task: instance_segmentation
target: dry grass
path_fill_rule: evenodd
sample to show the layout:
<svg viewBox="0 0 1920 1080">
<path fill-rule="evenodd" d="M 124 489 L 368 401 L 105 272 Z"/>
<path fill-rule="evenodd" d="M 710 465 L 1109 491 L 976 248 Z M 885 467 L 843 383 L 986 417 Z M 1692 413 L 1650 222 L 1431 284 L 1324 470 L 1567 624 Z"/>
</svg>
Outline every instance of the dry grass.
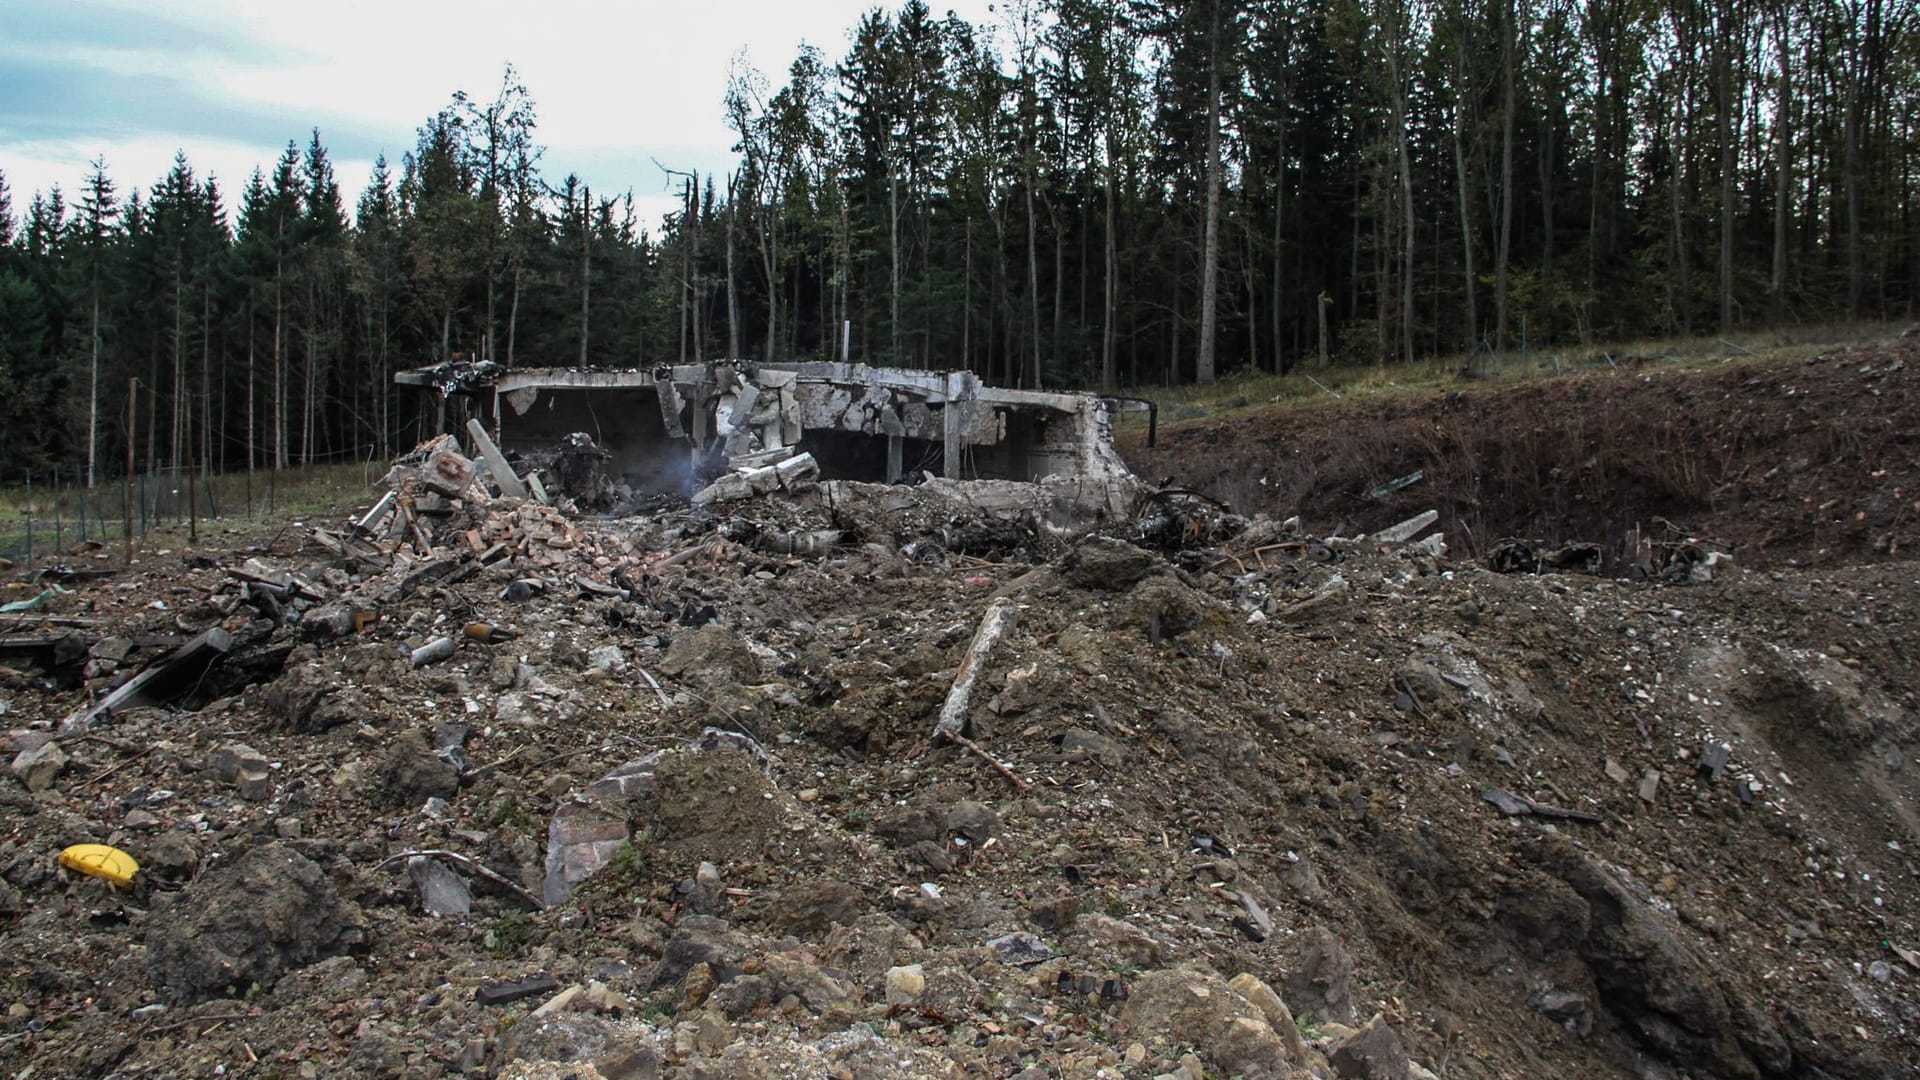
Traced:
<svg viewBox="0 0 1920 1080">
<path fill-rule="evenodd" d="M 222 531 L 250 527 L 266 520 L 286 520 L 340 513 L 368 501 L 369 485 L 385 473 L 385 465 L 378 462 L 292 468 L 276 475 L 266 471 L 230 473 L 197 480 L 194 491 L 196 505 L 190 509 L 184 480 L 162 474 L 149 489 L 136 486 L 135 499 L 146 498 L 149 509 L 144 525 L 148 538 L 177 542 L 189 536 L 189 511 L 198 514 L 200 530 Z M 56 539 L 68 546 L 81 537 L 77 520 L 80 490 L 65 476 L 57 494 L 49 478 L 36 477 L 30 494 L 24 482 L 0 486 L 0 555 L 17 560 L 25 553 L 30 520 L 36 561 L 54 552 Z M 86 537 L 119 543 L 125 514 L 123 485 L 116 477 L 87 493 L 88 521 Z M 136 503 L 134 527 L 137 535 L 143 528 L 140 507 Z"/>
<path fill-rule="evenodd" d="M 1227 416 L 1274 407 L 1295 407 L 1334 400 L 1449 391 L 1520 383 L 1627 365 L 1637 368 L 1686 369 L 1716 364 L 1800 359 L 1839 349 L 1878 346 L 1899 337 L 1907 323 L 1820 324 L 1739 334 L 1647 339 L 1600 344 L 1592 348 L 1564 346 L 1495 358 L 1483 351 L 1474 357 L 1458 355 L 1393 365 L 1331 365 L 1323 368 L 1310 361 L 1284 376 L 1242 368 L 1213 384 L 1139 391 L 1160 405 L 1162 424 Z M 1127 413 L 1116 421 L 1121 430 L 1144 427 L 1144 415 Z"/>
</svg>

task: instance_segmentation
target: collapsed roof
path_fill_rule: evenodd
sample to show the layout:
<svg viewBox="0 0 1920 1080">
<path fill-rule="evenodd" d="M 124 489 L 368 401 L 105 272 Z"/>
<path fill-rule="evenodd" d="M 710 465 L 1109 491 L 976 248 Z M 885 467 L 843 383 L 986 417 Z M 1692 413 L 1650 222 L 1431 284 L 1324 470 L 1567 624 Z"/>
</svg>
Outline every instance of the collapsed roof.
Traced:
<svg viewBox="0 0 1920 1080">
<path fill-rule="evenodd" d="M 1128 403 L 1087 393 L 1009 389 L 990 386 L 971 373 L 907 370 L 846 363 L 716 361 L 638 369 L 503 368 L 491 363 L 454 362 L 396 374 L 396 383 L 436 391 L 444 430 L 447 402 L 458 400 L 492 430 L 503 451 L 526 460 L 544 460 L 567 450 L 570 437 L 584 432 L 605 457 L 608 477 L 633 495 L 692 494 L 703 481 L 809 454 L 823 479 L 893 484 L 937 477 L 950 481 L 1010 481 L 1042 485 L 1082 514 L 1124 515 L 1135 496 L 1136 481 L 1112 445 L 1110 418 Z"/>
</svg>

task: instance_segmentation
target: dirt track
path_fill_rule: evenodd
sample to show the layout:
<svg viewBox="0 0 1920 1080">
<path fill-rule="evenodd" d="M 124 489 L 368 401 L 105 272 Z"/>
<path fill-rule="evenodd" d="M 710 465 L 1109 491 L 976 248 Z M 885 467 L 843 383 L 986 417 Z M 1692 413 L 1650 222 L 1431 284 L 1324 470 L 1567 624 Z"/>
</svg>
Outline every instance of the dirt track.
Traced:
<svg viewBox="0 0 1920 1080">
<path fill-rule="evenodd" d="M 1397 1039 L 1416 1066 L 1451 1077 L 1906 1076 L 1920 1068 L 1920 802 L 1913 753 L 1920 583 L 1905 549 L 1920 481 L 1909 455 L 1911 351 L 1804 365 L 1593 377 L 1440 400 L 1358 404 L 1178 428 L 1137 464 L 1253 510 L 1303 514 L 1307 531 L 1194 518 L 1171 553 L 1029 535 L 1038 564 L 936 549 L 791 505 L 570 527 L 541 512 L 495 508 L 532 540 L 517 564 L 468 569 L 458 547 L 396 567 L 352 567 L 291 535 L 254 555 L 375 613 L 362 633 L 324 630 L 318 603 L 242 652 L 257 666 L 193 713 L 141 708 L 57 741 L 67 761 L 34 779 L 0 776 L 1 1061 L 39 1076 L 592 1076 L 1407 1076 L 1382 1043 Z M 1608 544 L 1657 515 L 1737 556 L 1701 584 L 1510 574 L 1324 535 L 1375 529 L 1433 505 L 1457 557 L 1504 535 Z M 225 550 L 145 554 L 131 573 L 78 585 L 60 608 L 135 641 L 258 621 L 230 571 L 272 535 L 234 535 Z M 652 762 L 637 795 L 587 808 L 629 841 L 562 902 L 540 911 L 554 814 L 626 762 Z M 969 731 L 1012 775 L 929 733 L 982 613 L 997 594 L 1020 601 L 1018 624 L 989 660 Z M 83 698 L 73 674 L 0 671 L 15 749 L 40 743 Z M 470 914 L 429 916 L 404 852 L 454 851 L 510 881 L 502 887 L 457 860 L 422 856 L 468 879 Z M 144 883 L 129 894 L 53 865 L 61 846 L 113 842 L 142 860 Z M 809 517 L 853 533 L 834 555 L 804 558 L 755 552 L 756 519 L 798 530 Z M 405 652 L 470 620 L 518 633 L 416 668 Z M 518 603 L 501 595 L 515 577 L 574 573 L 633 586 L 624 598 L 556 586 Z M 259 752 L 265 786 L 219 751 L 237 742 Z M 1418 467 L 1427 480 L 1379 500 L 1365 493 Z M 536 995 L 500 1003 L 501 982 L 538 976 Z M 692 741 L 709 725 L 748 734 L 748 744 Z M 1285 1000 L 1286 1021 L 1244 972 Z"/>
</svg>

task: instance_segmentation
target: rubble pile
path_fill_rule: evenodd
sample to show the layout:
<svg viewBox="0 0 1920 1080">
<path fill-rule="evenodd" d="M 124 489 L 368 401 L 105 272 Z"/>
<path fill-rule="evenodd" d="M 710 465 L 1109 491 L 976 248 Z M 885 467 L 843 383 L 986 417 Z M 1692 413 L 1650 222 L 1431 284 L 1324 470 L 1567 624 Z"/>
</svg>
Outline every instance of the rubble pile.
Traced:
<svg viewBox="0 0 1920 1080">
<path fill-rule="evenodd" d="M 1229 509 L 1192 492 L 1148 491 L 1127 516 L 1073 516 L 1040 485 L 936 480 L 901 486 L 798 479 L 641 517 L 588 519 L 541 501 L 539 482 L 446 439 L 403 459 L 368 506 L 321 528 L 249 530 L 196 553 L 153 551 L 0 629 L 0 723 L 11 768 L 0 779 L 0 1059 L 36 1075 L 1290 1078 L 1907 1075 L 1920 1066 L 1920 864 L 1914 863 L 1916 583 L 1905 565 L 1617 580 L 1536 563 L 1493 568 L 1451 559 L 1431 517 L 1380 517 L 1344 538 Z M 139 863 L 130 889 L 58 862 L 62 849 L 111 844 Z"/>
</svg>

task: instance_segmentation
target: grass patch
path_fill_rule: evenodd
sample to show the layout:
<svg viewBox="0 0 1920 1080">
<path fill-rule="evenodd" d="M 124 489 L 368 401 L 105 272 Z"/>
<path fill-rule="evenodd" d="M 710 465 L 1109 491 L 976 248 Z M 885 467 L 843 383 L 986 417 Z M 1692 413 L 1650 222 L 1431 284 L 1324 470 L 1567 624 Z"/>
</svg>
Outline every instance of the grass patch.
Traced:
<svg viewBox="0 0 1920 1080">
<path fill-rule="evenodd" d="M 138 542 L 184 543 L 190 532 L 190 518 L 198 516 L 200 529 L 217 532 L 255 526 L 261 522 L 337 515 L 370 500 L 370 485 L 385 473 L 385 465 L 371 462 L 293 468 L 276 474 L 266 471 L 229 473 L 195 478 L 191 504 L 185 475 L 165 471 L 136 478 L 133 529 Z M 56 488 L 51 472 L 35 475 L 30 488 L 24 478 L 0 487 L 0 556 L 24 563 L 30 534 L 35 563 L 62 554 L 84 538 L 116 546 L 121 544 L 125 518 L 126 487 L 118 477 L 104 482 L 89 492 L 74 482 L 80 471 L 67 470 Z M 84 531 L 80 522 L 83 504 L 86 517 Z"/>
<path fill-rule="evenodd" d="M 1248 368 L 1237 369 L 1213 383 L 1134 391 L 1158 404 L 1162 426 L 1200 419 L 1214 419 L 1267 409 L 1404 394 L 1426 394 L 1513 384 L 1593 371 L 1690 369 L 1723 363 L 1751 363 L 1805 358 L 1840 349 L 1880 346 L 1899 338 L 1904 322 L 1812 325 L 1729 335 L 1655 338 L 1582 346 L 1574 344 L 1515 351 L 1497 359 L 1483 350 L 1472 356 L 1462 354 L 1418 360 L 1410 364 L 1362 365 L 1334 363 L 1322 368 L 1310 357 L 1285 376 Z M 1117 416 L 1114 426 L 1121 431 L 1144 430 L 1147 420 L 1142 412 Z"/>
</svg>

